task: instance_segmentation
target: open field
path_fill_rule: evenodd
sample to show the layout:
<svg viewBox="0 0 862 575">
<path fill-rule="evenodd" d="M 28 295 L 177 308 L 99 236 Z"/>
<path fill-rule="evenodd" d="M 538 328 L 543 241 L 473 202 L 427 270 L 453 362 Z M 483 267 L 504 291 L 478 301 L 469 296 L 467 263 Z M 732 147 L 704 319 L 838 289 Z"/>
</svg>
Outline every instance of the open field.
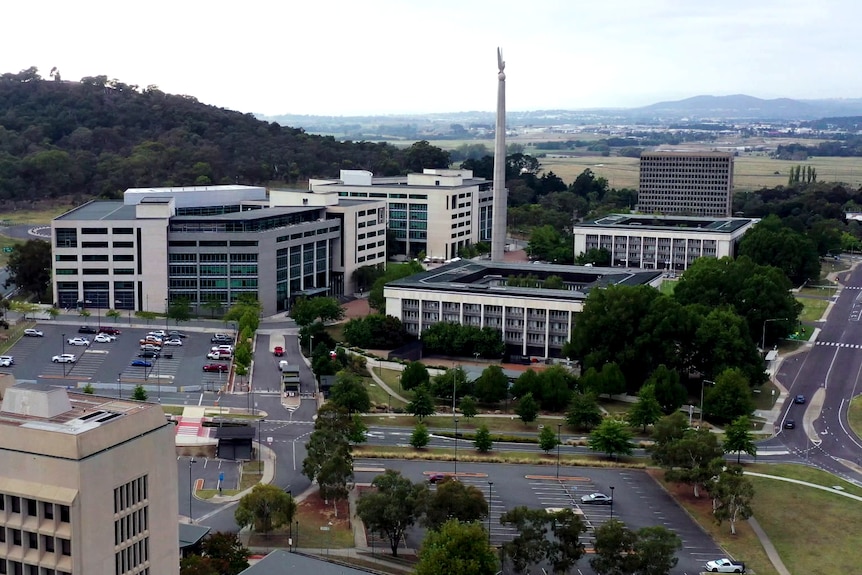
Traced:
<svg viewBox="0 0 862 575">
<path fill-rule="evenodd" d="M 5 210 L 0 218 L 4 223 L 4 225 L 18 225 L 27 224 L 50 225 L 51 220 L 60 215 L 70 210 L 76 206 L 70 205 L 63 205 L 61 206 L 37 210 L 28 209 L 12 210 Z"/>
<path fill-rule="evenodd" d="M 804 306 L 799 318 L 802 322 L 813 322 L 819 320 L 822 316 L 830 301 L 827 300 L 811 298 L 795 298 Z"/>
</svg>

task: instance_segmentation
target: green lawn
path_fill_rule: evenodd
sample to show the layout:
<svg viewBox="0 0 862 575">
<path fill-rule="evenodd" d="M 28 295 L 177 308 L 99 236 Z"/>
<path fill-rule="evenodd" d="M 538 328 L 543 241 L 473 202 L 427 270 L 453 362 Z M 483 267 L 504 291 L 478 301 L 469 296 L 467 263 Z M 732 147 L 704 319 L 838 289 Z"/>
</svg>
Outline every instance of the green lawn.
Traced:
<svg viewBox="0 0 862 575">
<path fill-rule="evenodd" d="M 814 322 L 820 320 L 829 304 L 829 300 L 804 297 L 795 299 L 798 301 L 804 306 L 799 318 L 802 322 Z"/>
<path fill-rule="evenodd" d="M 674 292 L 677 281 L 664 280 L 660 285 L 660 292 L 665 295 L 672 296 Z"/>
<path fill-rule="evenodd" d="M 862 396 L 858 396 L 852 399 L 849 409 L 848 416 L 849 423 L 852 430 L 857 436 L 862 437 Z"/>
</svg>

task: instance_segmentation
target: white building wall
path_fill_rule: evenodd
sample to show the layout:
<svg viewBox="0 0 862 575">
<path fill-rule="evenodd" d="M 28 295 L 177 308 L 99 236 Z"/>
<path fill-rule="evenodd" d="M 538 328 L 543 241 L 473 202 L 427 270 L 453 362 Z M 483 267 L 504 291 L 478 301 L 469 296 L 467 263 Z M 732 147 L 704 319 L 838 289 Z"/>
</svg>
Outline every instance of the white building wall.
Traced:
<svg viewBox="0 0 862 575">
<path fill-rule="evenodd" d="M 174 197 L 177 208 L 236 204 L 243 201 L 253 201 L 266 200 L 266 188 L 257 186 L 225 185 L 217 186 L 170 187 L 162 188 L 130 188 L 124 192 L 124 204 L 129 205 L 137 205 L 146 197 Z"/>
</svg>

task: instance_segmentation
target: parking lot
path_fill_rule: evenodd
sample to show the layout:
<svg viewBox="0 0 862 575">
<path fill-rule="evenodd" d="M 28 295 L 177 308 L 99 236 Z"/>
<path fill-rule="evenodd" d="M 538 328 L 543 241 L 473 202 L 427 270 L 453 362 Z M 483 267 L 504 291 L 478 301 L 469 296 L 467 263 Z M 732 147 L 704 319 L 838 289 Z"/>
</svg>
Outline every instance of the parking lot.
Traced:
<svg viewBox="0 0 862 575">
<path fill-rule="evenodd" d="M 646 472 L 638 470 L 563 467 L 557 479 L 554 467 L 542 466 L 518 466 L 464 463 L 458 462 L 458 481 L 478 487 L 487 497 L 490 492 L 491 514 L 491 540 L 496 547 L 518 535 L 514 530 L 499 523 L 499 515 L 518 506 L 548 509 L 569 508 L 582 515 L 588 530 L 582 539 L 589 554 L 576 565 L 581 574 L 592 574 L 588 561 L 592 548 L 593 531 L 612 517 L 622 521 L 632 530 L 659 525 L 674 531 L 682 539 L 682 549 L 678 552 L 679 564 L 670 572 L 675 575 L 698 574 L 706 561 L 724 556 L 724 552 L 706 534 Z M 385 468 L 396 469 L 413 481 L 424 481 L 434 473 L 452 474 L 454 466 L 451 462 L 376 460 L 355 460 L 356 483 L 369 483 Z M 614 505 L 581 504 L 581 496 L 596 492 L 610 495 L 613 490 Z M 407 535 L 407 546 L 418 549 L 424 534 L 424 530 L 416 528 Z"/>
<path fill-rule="evenodd" d="M 15 357 L 15 363 L 9 370 L 20 380 L 30 380 L 52 385 L 81 387 L 89 383 L 97 388 L 106 388 L 106 392 L 120 387 L 127 394 L 139 383 L 148 389 L 217 391 L 226 381 L 227 375 L 222 372 L 203 372 L 203 365 L 213 363 L 230 364 L 226 361 L 207 360 L 206 355 L 212 346 L 209 333 L 179 329 L 187 335 L 182 346 L 164 346 L 160 358 L 140 358 L 140 342 L 151 329 L 120 327 L 121 332 L 114 341 L 105 343 L 95 342 L 95 334 L 78 334 L 78 325 L 58 325 L 45 322 L 37 326 L 44 333 L 44 337 L 23 337 L 7 353 Z M 54 363 L 51 358 L 64 353 L 77 355 L 77 361 L 73 363 Z M 76 337 L 84 337 L 91 341 L 89 346 L 69 345 L 68 340 Z M 143 359 L 150 365 L 132 365 L 132 361 Z"/>
</svg>

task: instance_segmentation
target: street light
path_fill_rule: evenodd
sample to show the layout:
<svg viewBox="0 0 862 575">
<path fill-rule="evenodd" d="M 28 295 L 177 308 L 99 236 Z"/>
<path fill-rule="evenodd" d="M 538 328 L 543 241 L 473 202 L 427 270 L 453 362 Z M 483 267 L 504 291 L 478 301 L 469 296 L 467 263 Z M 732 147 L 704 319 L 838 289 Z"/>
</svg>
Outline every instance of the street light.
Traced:
<svg viewBox="0 0 862 575">
<path fill-rule="evenodd" d="M 768 322 L 773 321 L 787 321 L 787 318 L 770 318 L 765 320 L 764 319 L 762 333 L 761 349 L 765 354 L 765 344 L 766 326 Z"/>
<path fill-rule="evenodd" d="M 313 356 L 312 355 L 312 351 L 314 335 L 310 334 L 309 337 L 309 357 Z"/>
<path fill-rule="evenodd" d="M 192 508 L 192 496 L 193 492 L 192 477 L 192 464 L 197 462 L 192 456 L 189 460 L 189 519 L 190 523 L 194 523 Z"/>
<path fill-rule="evenodd" d="M 704 379 L 702 382 L 701 392 L 700 409 L 700 423 L 702 427 L 704 417 L 704 392 L 705 384 L 708 383 L 712 385 L 716 385 L 714 381 Z"/>
<path fill-rule="evenodd" d="M 168 302 L 169 302 L 168 298 L 165 298 L 165 318 L 166 324 L 165 331 L 166 335 L 169 330 L 169 315 Z"/>
<path fill-rule="evenodd" d="M 611 495 L 610 508 L 610 518 L 612 521 L 613 517 L 613 513 L 614 495 L 614 491 L 615 487 L 614 486 L 610 486 Z"/>
<path fill-rule="evenodd" d="M 561 430 L 562 424 L 558 424 L 557 450 L 557 455 L 556 476 L 558 480 L 559 478 L 560 456 L 561 434 Z"/>
<path fill-rule="evenodd" d="M 65 356 L 65 352 L 66 334 L 64 333 L 60 335 L 62 336 L 61 344 L 62 348 L 61 354 Z M 62 363 L 63 369 L 63 375 L 65 379 L 66 373 L 66 362 Z"/>
<path fill-rule="evenodd" d="M 491 507 L 492 495 L 493 481 L 488 481 L 489 488 L 488 511 L 488 543 L 490 548 L 491 542 Z"/>
<path fill-rule="evenodd" d="M 261 424 L 265 419 L 258 419 L 258 471 L 262 476 L 261 461 L 261 447 L 262 443 L 261 428 Z"/>
<path fill-rule="evenodd" d="M 458 436 L 458 419 L 454 418 L 455 433 L 454 442 L 454 476 L 457 480 L 457 458 Z"/>
<path fill-rule="evenodd" d="M 460 365 L 455 368 L 455 372 L 453 375 L 453 392 L 452 405 L 452 409 L 453 417 L 456 412 L 456 388 L 458 381 L 458 376 L 461 369 Z"/>
<path fill-rule="evenodd" d="M 122 383 L 121 380 L 122 372 L 118 373 L 118 378 L 117 380 L 118 384 L 117 388 L 118 392 L 118 399 L 122 399 L 122 386 L 121 388 Z"/>
</svg>

